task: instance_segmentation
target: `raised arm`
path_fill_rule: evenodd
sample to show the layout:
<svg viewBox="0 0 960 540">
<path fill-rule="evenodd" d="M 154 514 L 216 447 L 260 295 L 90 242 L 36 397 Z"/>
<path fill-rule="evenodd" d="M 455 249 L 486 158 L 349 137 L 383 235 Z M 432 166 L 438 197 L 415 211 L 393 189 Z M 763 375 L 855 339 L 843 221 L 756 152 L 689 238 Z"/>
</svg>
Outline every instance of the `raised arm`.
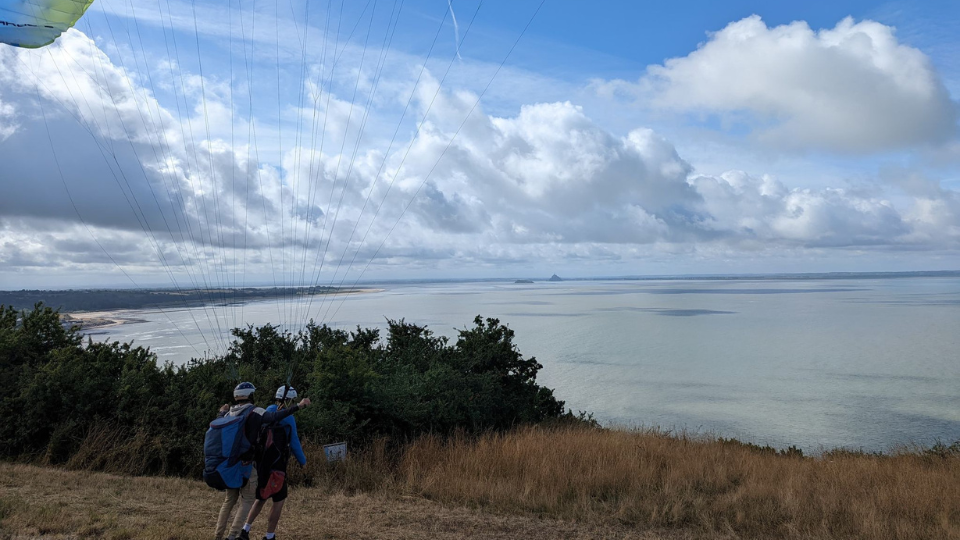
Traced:
<svg viewBox="0 0 960 540">
<path fill-rule="evenodd" d="M 290 417 L 287 420 L 288 425 L 291 427 L 290 446 L 292 453 L 300 464 L 301 465 L 306 465 L 306 457 L 303 452 L 300 440 L 299 440 L 296 422 L 294 418 Z"/>
<path fill-rule="evenodd" d="M 300 403 L 289 408 L 275 411 L 268 411 L 263 413 L 261 422 L 268 423 L 278 422 L 291 415 L 303 408 L 306 408 L 311 403 L 309 398 L 304 398 Z"/>
</svg>

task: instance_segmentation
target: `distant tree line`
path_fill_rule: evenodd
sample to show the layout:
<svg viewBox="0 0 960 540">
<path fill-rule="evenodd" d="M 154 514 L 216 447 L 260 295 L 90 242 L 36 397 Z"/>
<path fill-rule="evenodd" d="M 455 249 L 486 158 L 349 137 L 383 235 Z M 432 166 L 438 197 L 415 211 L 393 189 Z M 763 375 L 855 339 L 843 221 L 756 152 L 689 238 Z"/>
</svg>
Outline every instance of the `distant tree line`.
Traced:
<svg viewBox="0 0 960 540">
<path fill-rule="evenodd" d="M 382 437 L 400 443 L 426 433 L 442 434 L 502 430 L 518 425 L 577 418 L 567 411 L 551 390 L 536 383 L 541 365 L 533 358 L 525 358 L 513 343 L 514 332 L 497 320 L 478 317 L 453 340 L 433 335 L 426 327 L 391 320 L 384 339 L 377 329 L 342 330 L 311 324 L 296 334 L 285 333 L 270 325 L 233 330 L 234 340 L 225 356 L 209 359 L 195 359 L 183 366 L 161 365 L 149 350 L 126 343 L 98 343 L 88 340 L 75 328 L 63 328 L 58 311 L 40 304 L 24 312 L 0 306 L 0 437 L 0 457 L 62 463 L 79 451 L 91 430 L 107 425 L 150 442 L 140 446 L 146 472 L 196 476 L 200 470 L 203 432 L 221 404 L 232 401 L 232 389 L 241 379 L 257 385 L 256 401 L 264 406 L 272 400 L 275 389 L 288 380 L 316 404 L 297 416 L 304 437 L 318 443 L 346 440 L 357 446 Z"/>
<path fill-rule="evenodd" d="M 320 294 L 340 291 L 335 287 L 316 286 L 303 288 L 289 287 L 264 288 L 208 289 L 140 289 L 136 290 L 108 289 L 73 290 L 34 290 L 0 291 L 0 305 L 20 309 L 30 309 L 38 302 L 66 312 L 77 311 L 97 311 L 121 309 L 136 309 L 196 306 L 206 304 L 221 304 L 270 299 L 283 296 L 294 297 L 301 295 Z"/>
</svg>

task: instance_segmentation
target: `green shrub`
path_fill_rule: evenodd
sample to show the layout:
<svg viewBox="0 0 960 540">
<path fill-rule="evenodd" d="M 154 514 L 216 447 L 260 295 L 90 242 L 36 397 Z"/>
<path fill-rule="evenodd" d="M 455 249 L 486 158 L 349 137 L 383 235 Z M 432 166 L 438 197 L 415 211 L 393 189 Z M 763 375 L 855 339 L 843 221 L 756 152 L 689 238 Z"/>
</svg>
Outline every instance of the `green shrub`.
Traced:
<svg viewBox="0 0 960 540">
<path fill-rule="evenodd" d="M 203 433 L 219 406 L 232 401 L 232 388 L 243 379 L 254 383 L 260 390 L 254 395 L 262 406 L 272 401 L 274 389 L 288 381 L 316 404 L 297 416 L 303 438 L 319 443 L 347 440 L 356 448 L 375 440 L 405 441 L 424 433 L 480 432 L 548 421 L 592 421 L 566 412 L 551 390 L 535 382 L 541 366 L 534 358 L 525 358 L 513 344 L 514 332 L 497 320 L 477 318 L 453 343 L 422 326 L 390 320 L 385 339 L 377 329 L 359 329 L 349 332 L 311 323 L 294 335 L 271 325 L 233 329 L 234 340 L 224 357 L 191 360 L 183 366 L 161 365 L 148 349 L 130 344 L 84 342 L 82 334 L 61 324 L 59 313 L 38 303 L 30 312 L 0 307 L 0 415 L 9 420 L 0 424 L 0 456 L 66 463 L 86 444 L 110 445 L 143 453 L 149 447 L 149 458 L 130 456 L 129 462 L 143 463 L 142 473 L 200 474 Z M 98 430 L 106 424 L 116 433 L 136 434 L 137 441 L 117 440 L 134 436 L 103 437 Z M 84 457 L 84 463 L 101 463 Z"/>
</svg>

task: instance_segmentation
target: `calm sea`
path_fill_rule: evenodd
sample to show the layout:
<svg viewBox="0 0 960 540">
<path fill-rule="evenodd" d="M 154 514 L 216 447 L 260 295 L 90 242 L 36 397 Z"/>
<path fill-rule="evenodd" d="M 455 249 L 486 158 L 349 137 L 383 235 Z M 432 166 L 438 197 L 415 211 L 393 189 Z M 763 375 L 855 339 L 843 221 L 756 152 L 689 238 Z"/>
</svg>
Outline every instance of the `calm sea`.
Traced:
<svg viewBox="0 0 960 540">
<path fill-rule="evenodd" d="M 312 316 L 319 321 L 325 315 L 338 327 L 385 327 L 388 318 L 428 325 L 437 334 L 453 336 L 477 315 L 499 318 L 516 331 L 516 342 L 524 356 L 535 356 L 544 366 L 538 378 L 572 409 L 590 411 L 606 425 L 643 426 L 708 433 L 782 447 L 797 445 L 809 452 L 836 447 L 888 450 L 902 444 L 960 440 L 960 277 L 927 277 L 898 279 L 575 281 L 517 284 L 500 282 L 386 285 L 382 291 L 313 301 Z M 130 312 L 129 316 L 147 321 L 108 329 L 94 338 L 127 341 L 150 347 L 164 360 L 181 363 L 222 340 L 207 328 L 217 318 L 223 331 L 242 323 L 258 324 L 299 321 L 306 305 L 269 301 L 241 306 Z M 197 326 L 208 336 L 205 345 Z"/>
</svg>

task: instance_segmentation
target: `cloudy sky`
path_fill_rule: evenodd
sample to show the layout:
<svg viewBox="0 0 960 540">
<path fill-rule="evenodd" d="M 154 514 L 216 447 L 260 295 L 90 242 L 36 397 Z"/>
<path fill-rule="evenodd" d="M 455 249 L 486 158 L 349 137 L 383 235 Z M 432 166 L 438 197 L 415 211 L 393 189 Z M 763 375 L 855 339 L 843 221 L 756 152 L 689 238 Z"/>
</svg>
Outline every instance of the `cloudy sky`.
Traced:
<svg viewBox="0 0 960 540">
<path fill-rule="evenodd" d="M 758 273 L 762 272 L 960 269 L 960 10 L 951 2 L 828 2 L 770 6 L 768 2 L 675 2 L 655 7 L 635 2 L 408 0 L 253 2 L 97 0 L 82 20 L 53 45 L 36 51 L 0 45 L 0 288 L 95 286 L 337 284 L 376 279 Z"/>
</svg>

